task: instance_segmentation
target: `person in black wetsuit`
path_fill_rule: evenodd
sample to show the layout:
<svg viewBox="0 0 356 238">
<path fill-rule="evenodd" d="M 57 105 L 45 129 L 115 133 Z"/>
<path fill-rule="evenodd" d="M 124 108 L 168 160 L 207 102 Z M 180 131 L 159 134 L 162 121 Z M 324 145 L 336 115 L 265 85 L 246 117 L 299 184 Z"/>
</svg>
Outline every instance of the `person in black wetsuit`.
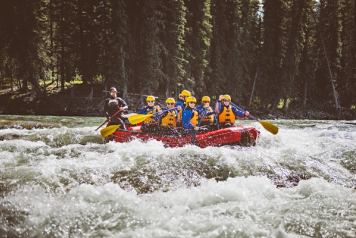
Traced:
<svg viewBox="0 0 356 238">
<path fill-rule="evenodd" d="M 127 111 L 128 107 L 127 103 L 121 98 L 117 96 L 117 91 L 115 87 L 111 87 L 110 90 L 110 97 L 105 100 L 104 108 L 105 114 L 107 118 L 109 121 L 107 125 L 107 126 L 114 125 L 120 125 L 121 130 L 122 129 L 126 129 L 126 127 L 122 117 L 123 112 Z"/>
</svg>

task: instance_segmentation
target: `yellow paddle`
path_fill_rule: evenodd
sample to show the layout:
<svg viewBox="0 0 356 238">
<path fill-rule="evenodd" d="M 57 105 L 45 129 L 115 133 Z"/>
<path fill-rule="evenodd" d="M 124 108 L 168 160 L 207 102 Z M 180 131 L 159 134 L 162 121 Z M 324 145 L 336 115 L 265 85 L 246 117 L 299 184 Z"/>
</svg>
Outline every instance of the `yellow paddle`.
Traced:
<svg viewBox="0 0 356 238">
<path fill-rule="evenodd" d="M 161 113 L 159 114 L 163 115 L 163 113 L 173 110 L 177 109 L 179 107 L 176 107 L 169 109 L 158 112 L 151 114 L 135 114 L 133 115 L 128 117 L 129 122 L 134 125 L 142 122 L 151 117 L 152 117 L 158 113 Z"/>
<path fill-rule="evenodd" d="M 101 133 L 102 137 L 106 138 L 107 137 L 114 133 L 119 127 L 119 125 L 112 125 L 110 126 L 109 126 L 100 130 L 100 135 Z"/>
<path fill-rule="evenodd" d="M 255 117 L 251 115 L 249 117 L 252 119 L 256 120 L 268 131 L 275 135 L 278 133 L 279 128 L 275 125 L 268 121 L 262 120 L 260 120 Z"/>
<path fill-rule="evenodd" d="M 111 118 L 115 117 L 115 116 L 121 112 L 123 112 L 121 110 L 117 110 L 111 117 L 107 119 L 99 126 L 94 130 L 96 131 L 100 128 L 105 124 L 111 120 Z"/>
<path fill-rule="evenodd" d="M 266 130 L 275 135 L 278 133 L 279 128 L 275 125 L 268 121 L 264 120 L 260 120 L 257 118 L 251 115 L 249 115 L 249 119 L 250 118 L 259 122 Z M 231 104 L 240 110 L 244 112 L 246 111 L 235 104 L 231 102 Z"/>
<path fill-rule="evenodd" d="M 129 122 L 134 125 L 140 123 L 153 116 L 153 114 L 134 114 L 136 115 L 129 116 L 128 119 Z"/>
</svg>

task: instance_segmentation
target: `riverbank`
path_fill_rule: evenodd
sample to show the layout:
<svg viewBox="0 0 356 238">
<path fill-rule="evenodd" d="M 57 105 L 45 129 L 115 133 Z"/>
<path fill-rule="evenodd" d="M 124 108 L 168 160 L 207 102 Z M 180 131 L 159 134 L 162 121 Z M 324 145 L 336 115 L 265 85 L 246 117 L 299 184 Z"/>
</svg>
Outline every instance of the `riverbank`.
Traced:
<svg viewBox="0 0 356 238">
<path fill-rule="evenodd" d="M 10 92 L 0 93 L 0 114 L 7 115 L 42 115 L 65 116 L 104 116 L 103 108 L 104 102 L 107 94 L 98 88 L 94 88 L 94 90 L 81 86 L 80 88 L 67 90 L 63 92 L 58 92 L 40 96 L 36 96 L 30 93 Z M 356 120 L 356 110 L 344 109 L 340 112 L 337 112 L 331 108 L 327 108 L 323 110 L 311 108 L 305 110 L 299 109 L 290 110 L 287 112 L 281 109 L 276 109 L 270 110 L 258 108 L 249 108 L 249 111 L 254 115 L 262 119 L 300 119 L 323 120 Z M 137 94 L 129 94 L 125 99 L 128 103 L 131 110 L 134 111 L 142 105 L 144 101 L 144 97 Z M 162 105 L 164 104 L 164 98 L 162 95 L 162 100 L 159 100 Z"/>
</svg>

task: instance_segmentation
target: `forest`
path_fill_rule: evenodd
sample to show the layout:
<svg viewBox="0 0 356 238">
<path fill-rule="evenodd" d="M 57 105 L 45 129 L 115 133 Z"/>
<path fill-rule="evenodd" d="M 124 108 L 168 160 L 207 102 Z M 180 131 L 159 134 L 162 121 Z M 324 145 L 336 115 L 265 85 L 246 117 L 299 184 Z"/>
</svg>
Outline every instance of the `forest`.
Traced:
<svg viewBox="0 0 356 238">
<path fill-rule="evenodd" d="M 356 110 L 356 0 L 2 0 L 0 4 L 0 89 L 5 92 L 30 92 L 43 98 L 54 92 L 63 92 L 76 85 L 105 90 L 112 86 L 118 87 L 124 97 L 131 93 L 146 95 L 176 96 L 181 89 L 190 89 L 197 97 L 229 93 L 235 102 L 253 108 L 273 109 L 278 108 L 287 112 L 294 109 L 343 110 Z"/>
</svg>

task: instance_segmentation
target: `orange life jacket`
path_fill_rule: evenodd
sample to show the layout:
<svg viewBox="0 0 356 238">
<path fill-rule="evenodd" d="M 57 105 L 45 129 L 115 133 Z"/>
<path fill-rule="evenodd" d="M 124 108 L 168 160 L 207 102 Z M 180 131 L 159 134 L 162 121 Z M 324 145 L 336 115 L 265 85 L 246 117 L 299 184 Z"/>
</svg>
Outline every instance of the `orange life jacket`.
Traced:
<svg viewBox="0 0 356 238">
<path fill-rule="evenodd" d="M 177 125 L 177 115 L 176 111 L 172 110 L 168 112 L 167 113 L 162 119 L 161 122 L 161 126 L 168 127 L 176 127 Z"/>
<path fill-rule="evenodd" d="M 190 121 L 193 126 L 197 126 L 198 124 L 199 119 L 198 117 L 198 113 L 194 108 L 193 111 L 192 117 Z"/>
<path fill-rule="evenodd" d="M 232 111 L 232 107 L 230 104 L 228 107 L 224 106 L 222 112 L 220 112 L 218 119 L 219 124 L 223 124 L 222 125 L 226 124 L 230 123 L 228 124 L 234 125 L 236 118 L 234 112 Z"/>
</svg>

